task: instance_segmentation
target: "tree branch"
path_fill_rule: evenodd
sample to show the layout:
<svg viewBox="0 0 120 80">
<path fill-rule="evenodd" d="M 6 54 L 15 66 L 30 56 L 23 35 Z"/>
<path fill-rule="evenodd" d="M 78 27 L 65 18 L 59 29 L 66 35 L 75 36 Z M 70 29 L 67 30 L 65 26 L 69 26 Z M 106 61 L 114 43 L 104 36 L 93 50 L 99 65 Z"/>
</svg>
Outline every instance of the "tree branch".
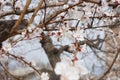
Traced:
<svg viewBox="0 0 120 80">
<path fill-rule="evenodd" d="M 120 52 L 120 48 L 119 50 L 118 48 L 115 56 L 111 64 L 108 69 L 104 72 L 102 76 L 97 79 L 97 80 L 101 80 L 109 73 L 112 68 L 112 67 L 116 61 L 117 58 Z"/>
<path fill-rule="evenodd" d="M 21 14 L 19 18 L 15 24 L 10 32 L 10 34 L 14 33 L 16 29 L 21 22 L 29 6 L 31 2 L 31 0 L 27 0 L 27 2 L 22 13 Z"/>
</svg>

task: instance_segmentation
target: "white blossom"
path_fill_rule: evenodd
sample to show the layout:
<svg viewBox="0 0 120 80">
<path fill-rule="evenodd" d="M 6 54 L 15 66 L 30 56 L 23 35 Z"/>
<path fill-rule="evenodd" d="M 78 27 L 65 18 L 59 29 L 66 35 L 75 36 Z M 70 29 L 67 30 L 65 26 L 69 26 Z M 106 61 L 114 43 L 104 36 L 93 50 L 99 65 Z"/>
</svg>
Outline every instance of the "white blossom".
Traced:
<svg viewBox="0 0 120 80">
<path fill-rule="evenodd" d="M 64 5 L 63 8 L 64 9 L 68 8 L 70 6 L 68 5 Z"/>
<path fill-rule="evenodd" d="M 33 28 L 34 30 L 36 26 L 34 24 L 30 24 L 29 28 L 28 26 L 28 31 L 31 32 L 32 32 Z"/>
<path fill-rule="evenodd" d="M 49 80 L 49 74 L 47 72 L 43 72 L 41 75 L 41 80 Z"/>
<path fill-rule="evenodd" d="M 88 74 L 88 73 L 87 69 L 83 66 L 81 65 L 79 61 L 72 62 L 71 60 L 67 58 L 68 59 L 64 59 L 60 61 L 62 62 L 58 62 L 56 65 L 55 69 L 54 69 L 56 74 L 59 75 L 61 75 L 61 80 L 79 80 L 81 74 L 82 75 Z"/>
<path fill-rule="evenodd" d="M 78 30 L 73 32 L 73 36 L 79 41 L 84 41 L 84 39 L 83 34 L 84 30 Z"/>
<path fill-rule="evenodd" d="M 25 36 L 27 32 L 25 29 L 21 34 L 21 37 L 25 37 Z"/>
<path fill-rule="evenodd" d="M 30 27 L 28 27 L 28 31 L 31 32 L 32 32 L 32 28 Z"/>
<path fill-rule="evenodd" d="M 9 43 L 8 43 L 4 45 L 3 46 L 2 48 L 6 51 L 10 51 L 12 48 L 11 44 Z"/>
<path fill-rule="evenodd" d="M 18 5 L 15 5 L 15 8 L 19 8 L 21 11 L 23 8 L 23 6 L 20 0 L 19 0 L 15 3 Z"/>
<path fill-rule="evenodd" d="M 83 45 L 82 46 L 81 52 L 85 53 L 86 52 L 87 52 L 86 48 L 87 50 L 87 45 L 85 44 Z"/>
<path fill-rule="evenodd" d="M 19 37 L 20 38 L 24 38 L 26 34 L 26 30 L 22 32 L 22 34 L 14 38 L 13 41 L 18 42 L 16 43 L 20 45 L 15 45 L 14 49 L 13 46 L 11 49 L 11 44 L 7 44 L 3 45 L 3 49 L 6 51 L 15 50 L 10 54 L 15 54 L 20 55 L 22 54 L 25 59 L 38 69 L 45 68 L 46 66 L 47 70 L 49 68 L 53 69 L 50 67 L 50 63 L 49 65 L 47 65 L 49 61 L 48 60 L 46 57 L 45 51 L 43 50 L 42 46 L 39 41 L 41 32 L 43 32 L 43 28 L 34 28 L 37 27 L 33 24 L 29 24 L 31 25 L 26 29 L 30 32 L 31 32 L 33 33 L 29 34 L 29 38 L 31 38 L 31 40 L 26 40 L 20 41 Z M 93 13 L 95 10 L 95 6 L 96 4 L 84 2 L 82 3 L 83 7 L 79 6 L 79 5 L 72 8 L 67 11 L 67 16 L 65 12 L 63 12 L 52 20 L 58 21 L 56 20 L 61 20 L 62 17 L 66 19 L 77 19 L 80 21 L 78 27 L 82 27 L 87 28 L 89 22 L 90 24 L 91 22 L 91 18 L 89 17 L 96 17 L 103 16 L 103 14 L 107 15 L 108 16 L 113 16 L 120 13 L 120 5 L 113 9 L 112 7 L 108 6 L 108 4 L 107 0 L 101 0 L 101 6 L 96 6 L 97 8 L 95 15 L 93 15 Z M 54 70 L 57 75 L 61 75 L 61 80 L 79 80 L 80 76 L 89 73 L 87 69 L 83 65 L 81 60 L 75 60 L 74 62 L 70 59 L 72 58 L 65 57 L 70 55 L 66 55 L 64 58 L 62 55 L 61 61 L 57 63 Z M 75 40 L 82 41 L 84 41 L 84 30 L 77 29 L 77 31 L 71 32 L 73 31 L 69 31 L 69 28 L 74 26 L 78 22 L 75 20 L 70 22 L 72 23 L 70 25 L 69 21 L 64 21 L 67 22 L 66 26 L 64 25 L 62 25 L 59 31 L 55 31 L 55 35 L 50 37 L 54 38 L 52 40 L 54 45 L 56 44 L 59 46 L 58 44 L 63 45 L 67 45 L 71 46 L 70 49 L 71 51 L 75 51 L 76 50 L 76 46 L 74 44 L 70 45 L 70 44 L 75 42 Z M 26 68 L 21 66 L 21 69 L 17 63 L 17 59 L 16 62 L 13 62 L 15 66 L 9 64 L 12 62 L 10 60 L 8 66 L 10 66 L 9 70 L 13 75 L 22 76 L 27 75 L 27 73 L 30 73 L 34 71 L 32 68 Z M 74 4 L 82 0 L 68 0 L 68 3 L 60 7 L 57 7 L 53 9 L 47 9 L 45 13 L 49 15 L 47 16 L 46 14 L 46 18 L 50 15 L 54 13 L 52 12 L 62 8 L 65 9 L 69 7 L 69 4 Z M 102 18 L 101 19 L 101 20 L 94 18 L 93 24 L 93 28 L 95 26 L 102 26 L 110 23 L 110 20 Z M 22 1 L 23 0 L 17 0 L 17 1 L 15 4 L 15 9 L 19 9 L 17 11 L 21 10 L 23 9 L 26 2 L 26 0 Z M 0 6 L 1 10 L 0 10 L 2 13 L 9 11 L 9 8 L 6 8 L 6 1 L 15 1 L 13 0 L 0 0 L 0 3 L 2 3 Z M 33 23 L 37 23 L 41 22 L 44 16 L 42 16 L 44 12 L 40 10 L 38 13 L 40 15 L 36 15 L 35 22 Z M 48 73 L 44 72 L 40 75 L 41 80 L 49 80 L 49 76 Z M 33 4 L 32 2 L 30 6 L 29 5 L 29 9 L 34 8 L 38 5 L 35 5 L 41 0 L 32 0 Z M 5 62 L 7 61 L 9 57 L 5 56 L 5 54 L 2 54 L 2 57 L 0 54 L 0 60 L 1 62 Z M 92 65 L 94 64 L 90 62 L 94 62 L 96 58 L 93 55 L 92 58 L 95 58 L 94 61 L 89 62 L 89 56 L 87 57 L 86 55 L 87 59 L 85 60 L 88 67 L 89 69 L 91 64 Z M 87 52 L 86 48 L 86 44 L 82 45 L 80 45 L 81 51 L 79 52 Z M 13 17 L 8 16 L 4 18 L 7 19 L 12 19 L 10 18 L 17 19 L 19 18 L 18 14 L 17 17 L 12 15 Z M 27 19 L 31 18 L 32 14 L 32 13 L 25 15 Z M 58 0 L 50 0 L 49 4 L 50 3 L 58 2 Z M 110 2 L 113 2 L 118 1 L 119 4 L 120 2 L 120 0 L 110 0 Z M 102 53 L 98 56 L 103 57 L 104 57 Z M 16 65 L 16 69 L 11 72 L 15 67 Z M 60 32 L 60 34 L 59 35 L 56 33 Z M 75 56 L 74 55 L 73 53 L 71 57 Z M 54 27 L 51 23 L 51 27 Z M 111 23 L 113 19 L 114 21 L 114 18 L 112 18 Z M 57 28 L 60 26 L 58 25 L 56 27 Z M 106 31 L 110 31 L 111 30 L 107 30 L 108 28 L 106 30 Z M 35 29 L 34 32 L 32 32 L 33 30 L 34 29 Z M 119 33 L 119 38 L 120 36 L 120 31 Z M 59 42 L 58 39 L 58 38 L 60 38 Z M 63 1 L 65 0 L 61 0 L 59 1 Z M 111 31 L 111 33 L 113 33 L 112 30 Z M 80 57 L 77 58 L 80 59 Z M 84 64 L 86 63 L 84 62 L 83 62 Z"/>
</svg>

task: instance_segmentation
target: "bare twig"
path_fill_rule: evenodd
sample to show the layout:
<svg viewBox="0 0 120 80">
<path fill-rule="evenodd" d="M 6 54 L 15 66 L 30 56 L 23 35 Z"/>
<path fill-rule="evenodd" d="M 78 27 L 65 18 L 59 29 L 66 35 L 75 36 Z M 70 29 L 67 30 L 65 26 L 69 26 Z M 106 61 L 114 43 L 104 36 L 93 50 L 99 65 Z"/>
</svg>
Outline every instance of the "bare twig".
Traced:
<svg viewBox="0 0 120 80">
<path fill-rule="evenodd" d="M 44 11 L 44 16 L 43 23 L 45 23 L 46 17 L 46 7 L 47 5 L 45 0 L 44 1 L 45 8 Z"/>
<path fill-rule="evenodd" d="M 28 24 L 29 25 L 32 23 L 37 13 L 42 6 L 44 0 L 41 0 L 38 5 L 35 9 L 35 11 L 34 11 L 32 16 Z"/>
<path fill-rule="evenodd" d="M 117 58 L 120 52 L 120 48 L 119 50 L 118 48 L 115 56 L 111 64 L 107 70 L 106 70 L 102 76 L 97 79 L 97 80 L 101 80 L 109 73 L 112 68 L 112 67 L 116 61 Z"/>
<path fill-rule="evenodd" d="M 20 79 L 10 73 L 3 65 L 0 61 L 0 65 L 4 70 L 4 71 L 10 75 L 11 76 L 18 80 Z"/>
<path fill-rule="evenodd" d="M 22 20 L 29 6 L 31 2 L 31 0 L 27 0 L 27 2 L 22 13 L 21 14 L 18 20 L 13 27 L 10 33 L 10 34 L 13 33 L 14 33 L 14 32 Z"/>
<path fill-rule="evenodd" d="M 26 61 L 21 57 L 8 53 L 6 54 L 9 55 L 16 59 L 18 59 L 24 63 L 25 64 L 29 66 L 30 67 L 40 75 L 42 73 L 37 69 L 30 63 Z"/>
<path fill-rule="evenodd" d="M 55 13 L 51 15 L 46 18 L 46 22 L 44 24 L 42 23 L 37 27 L 43 28 L 45 24 L 46 25 L 50 23 L 49 22 L 61 13 L 67 11 L 69 9 L 82 3 L 83 2 L 79 2 L 73 5 L 71 5 L 67 8 L 56 11 Z M 42 22 L 43 22 L 43 21 L 42 20 Z"/>
<path fill-rule="evenodd" d="M 14 14 L 19 15 L 21 14 L 23 10 L 22 10 L 18 12 L 14 11 L 15 10 L 11 10 L 9 11 L 8 11 L 0 13 L 0 18 L 6 16 Z M 69 0 L 64 0 L 64 2 L 62 2 L 50 4 L 47 5 L 46 8 L 56 7 L 65 5 L 68 1 Z M 36 7 L 32 9 L 28 9 L 26 13 L 26 14 L 31 13 L 35 11 Z M 41 9 L 44 9 L 45 7 L 46 6 L 42 6 Z"/>
</svg>

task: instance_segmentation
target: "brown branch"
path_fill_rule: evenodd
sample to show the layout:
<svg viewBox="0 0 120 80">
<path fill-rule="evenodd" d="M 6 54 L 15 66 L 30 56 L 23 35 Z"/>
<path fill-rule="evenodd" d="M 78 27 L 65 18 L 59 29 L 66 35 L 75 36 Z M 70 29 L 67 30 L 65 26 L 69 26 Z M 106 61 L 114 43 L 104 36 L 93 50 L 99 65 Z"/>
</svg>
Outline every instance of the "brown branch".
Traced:
<svg viewBox="0 0 120 80">
<path fill-rule="evenodd" d="M 49 16 L 46 20 L 47 20 L 46 23 L 47 24 L 54 18 L 61 13 L 67 11 L 69 9 L 82 3 L 83 2 L 79 2 L 73 5 L 71 5 L 67 8 L 56 11 L 55 13 Z"/>
<path fill-rule="evenodd" d="M 92 19 L 91 24 L 87 27 L 92 28 L 94 22 L 94 18 L 93 18 Z M 97 7 L 95 7 L 95 12 L 94 10 L 93 16 L 94 17 L 95 16 Z"/>
<path fill-rule="evenodd" d="M 120 16 L 116 15 L 114 16 L 91 16 L 87 18 L 93 18 L 91 19 L 96 18 L 100 19 L 103 18 L 111 18 L 118 17 L 116 18 L 120 17 Z M 52 21 L 49 22 L 49 24 L 58 23 L 62 22 L 67 21 L 77 20 L 78 22 L 78 19 L 74 19 L 70 18 L 72 19 L 64 19 Z M 82 17 L 85 18 L 87 17 Z"/>
<path fill-rule="evenodd" d="M 16 8 L 15 7 L 17 0 L 13 0 L 13 4 L 12 7 L 15 12 L 16 12 Z"/>
<path fill-rule="evenodd" d="M 17 56 L 9 53 L 7 53 L 7 55 L 12 56 L 12 57 L 21 61 L 25 64 L 29 66 L 30 67 L 40 75 L 41 73 L 37 68 L 32 65 L 32 63 L 25 61 L 24 58 L 20 57 Z"/>
<path fill-rule="evenodd" d="M 49 24 L 58 23 L 62 22 L 67 21 L 77 20 L 78 22 L 78 19 L 60 19 L 62 20 L 50 21 Z"/>
<path fill-rule="evenodd" d="M 44 23 L 45 23 L 46 17 L 46 11 L 47 11 L 46 7 L 47 5 L 46 0 L 44 0 L 45 10 L 44 8 L 44 13 L 43 17 L 44 15 L 43 22 Z"/>
<path fill-rule="evenodd" d="M 17 20 L 3 20 L 1 21 L 0 22 L 0 43 L 4 41 L 10 37 L 14 36 L 15 35 L 20 34 L 18 33 L 10 34 L 10 32 L 12 28 Z M 18 26 L 16 30 L 18 31 L 18 32 L 23 30 L 23 29 L 27 28 L 28 23 L 29 22 L 25 19 L 24 18 Z"/>
<path fill-rule="evenodd" d="M 112 68 L 112 67 L 116 61 L 117 58 L 120 52 L 120 49 L 118 49 L 114 58 L 111 64 L 107 70 L 106 70 L 102 76 L 97 79 L 97 80 L 101 80 L 109 73 Z"/>
<path fill-rule="evenodd" d="M 68 48 L 69 50 L 69 46 L 68 45 L 64 46 L 63 46 L 59 49 L 55 48 L 49 35 L 47 35 L 43 33 L 41 34 L 43 38 L 40 42 L 42 45 L 42 46 L 44 49 L 50 61 L 50 63 L 54 69 L 56 64 L 59 60 L 60 62 L 60 54 L 64 51 L 69 51 Z"/>
<path fill-rule="evenodd" d="M 44 49 L 50 61 L 50 63 L 54 69 L 56 63 L 59 61 L 60 61 L 60 54 L 64 51 L 66 51 L 71 53 L 74 51 L 69 50 L 70 45 L 69 47 L 69 45 L 61 46 L 62 47 L 58 49 L 56 48 L 55 48 L 49 35 L 47 35 L 43 33 L 41 34 L 42 36 L 42 40 L 39 42 L 43 45 L 42 46 Z M 86 44 L 89 46 L 100 50 L 98 47 L 101 41 L 100 39 L 98 40 L 97 38 L 96 40 L 92 40 L 80 41 L 78 42 L 78 46 Z M 94 43 L 94 41 L 99 41 L 96 43 Z"/>
<path fill-rule="evenodd" d="M 84 30 L 91 29 L 104 28 L 118 28 L 120 27 L 116 27 L 114 26 L 119 26 L 120 24 L 120 23 L 116 24 L 113 24 L 100 26 L 94 26 L 91 28 L 81 28 Z M 49 28 L 51 29 L 47 28 L 49 29 L 44 29 L 44 31 L 58 31 L 60 29 L 56 28 L 53 28 L 55 29 Z M 76 30 L 76 28 L 74 27 L 70 27 L 69 30 L 72 31 Z M 54 21 L 52 22 L 49 23 L 59 22 L 63 22 L 61 21 Z M 66 21 L 68 20 L 63 20 Z M 72 19 L 71 18 L 71 20 L 72 20 Z M 74 20 L 74 19 L 73 18 L 73 20 Z M 53 27 L 54 27 L 54 26 L 53 25 Z"/>
<path fill-rule="evenodd" d="M 19 11 L 19 12 L 12 10 L 8 11 L 7 11 L 0 13 L 0 18 L 6 16 L 14 14 L 16 15 L 20 15 L 21 14 L 23 10 Z M 50 4 L 47 5 L 46 8 L 56 7 L 65 5 L 68 1 L 69 0 L 64 0 L 64 2 L 62 2 Z M 26 13 L 25 14 L 31 13 L 35 11 L 36 7 L 32 9 L 28 9 Z M 46 6 L 42 6 L 41 9 L 44 9 L 45 7 Z"/>
<path fill-rule="evenodd" d="M 16 15 L 20 15 L 22 12 L 22 10 L 18 12 L 13 10 L 9 10 L 11 11 L 7 11 L 0 13 L 0 18 L 5 16 L 15 14 Z M 68 0 L 64 0 L 64 2 L 59 3 L 61 2 L 52 4 L 47 4 L 46 8 L 56 7 L 61 6 L 62 6 L 68 2 Z M 100 1 L 94 0 L 84 0 L 82 1 L 94 3 L 100 5 L 101 4 Z M 34 9 L 28 9 L 28 12 L 27 10 L 26 14 L 34 12 L 34 10 L 37 8 L 32 8 Z M 120 4 L 110 3 L 109 2 L 109 6 L 115 6 L 120 5 Z M 44 6 L 42 7 L 40 8 L 43 9 L 46 7 Z"/>
<path fill-rule="evenodd" d="M 0 66 L 3 68 L 6 73 L 18 80 L 19 80 L 16 76 L 12 75 L 3 65 L 0 61 Z"/>
<path fill-rule="evenodd" d="M 31 2 L 31 0 L 27 0 L 27 2 L 22 13 L 21 14 L 18 20 L 13 27 L 10 33 L 10 34 L 15 32 L 16 29 L 22 20 L 29 6 Z"/>
<path fill-rule="evenodd" d="M 55 12 L 46 18 L 46 22 L 45 23 L 41 23 L 38 27 L 43 28 L 45 24 L 46 25 L 50 23 L 49 22 L 61 13 L 67 11 L 69 9 L 82 3 L 81 1 L 73 5 L 71 5 L 67 8 L 59 10 Z M 43 22 L 43 21 L 42 20 L 42 22 Z M 47 29 L 47 28 L 46 27 L 46 29 Z"/>
<path fill-rule="evenodd" d="M 38 5 L 35 9 L 35 11 L 34 11 L 30 20 L 28 24 L 29 25 L 32 23 L 37 13 L 42 6 L 44 0 L 41 0 Z"/>
<path fill-rule="evenodd" d="M 83 0 L 83 1 L 92 3 L 96 4 L 101 5 L 101 0 Z M 120 5 L 120 3 L 116 4 L 117 3 L 108 2 L 108 5 L 114 7 L 118 7 L 116 6 Z"/>
<path fill-rule="evenodd" d="M 82 1 L 93 3 L 97 4 L 101 4 L 101 0 L 84 0 Z"/>
</svg>

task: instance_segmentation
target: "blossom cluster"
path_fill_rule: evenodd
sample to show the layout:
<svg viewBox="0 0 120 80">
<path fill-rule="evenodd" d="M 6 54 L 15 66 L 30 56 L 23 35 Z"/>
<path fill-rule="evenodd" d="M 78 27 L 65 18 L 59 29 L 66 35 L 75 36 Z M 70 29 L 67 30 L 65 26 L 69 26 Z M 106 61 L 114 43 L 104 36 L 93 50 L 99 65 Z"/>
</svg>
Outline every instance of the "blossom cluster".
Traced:
<svg viewBox="0 0 120 80">
<path fill-rule="evenodd" d="M 60 61 L 62 62 L 58 62 L 56 65 L 55 69 L 54 69 L 56 74 L 59 75 L 61 75 L 61 80 L 79 80 L 80 76 L 81 76 L 85 75 L 89 73 L 87 69 L 88 68 L 84 68 L 86 67 L 82 65 L 80 60 L 77 60 L 73 62 L 72 61 L 71 59 L 66 57 L 67 58 L 63 57 L 65 58 Z"/>
</svg>

